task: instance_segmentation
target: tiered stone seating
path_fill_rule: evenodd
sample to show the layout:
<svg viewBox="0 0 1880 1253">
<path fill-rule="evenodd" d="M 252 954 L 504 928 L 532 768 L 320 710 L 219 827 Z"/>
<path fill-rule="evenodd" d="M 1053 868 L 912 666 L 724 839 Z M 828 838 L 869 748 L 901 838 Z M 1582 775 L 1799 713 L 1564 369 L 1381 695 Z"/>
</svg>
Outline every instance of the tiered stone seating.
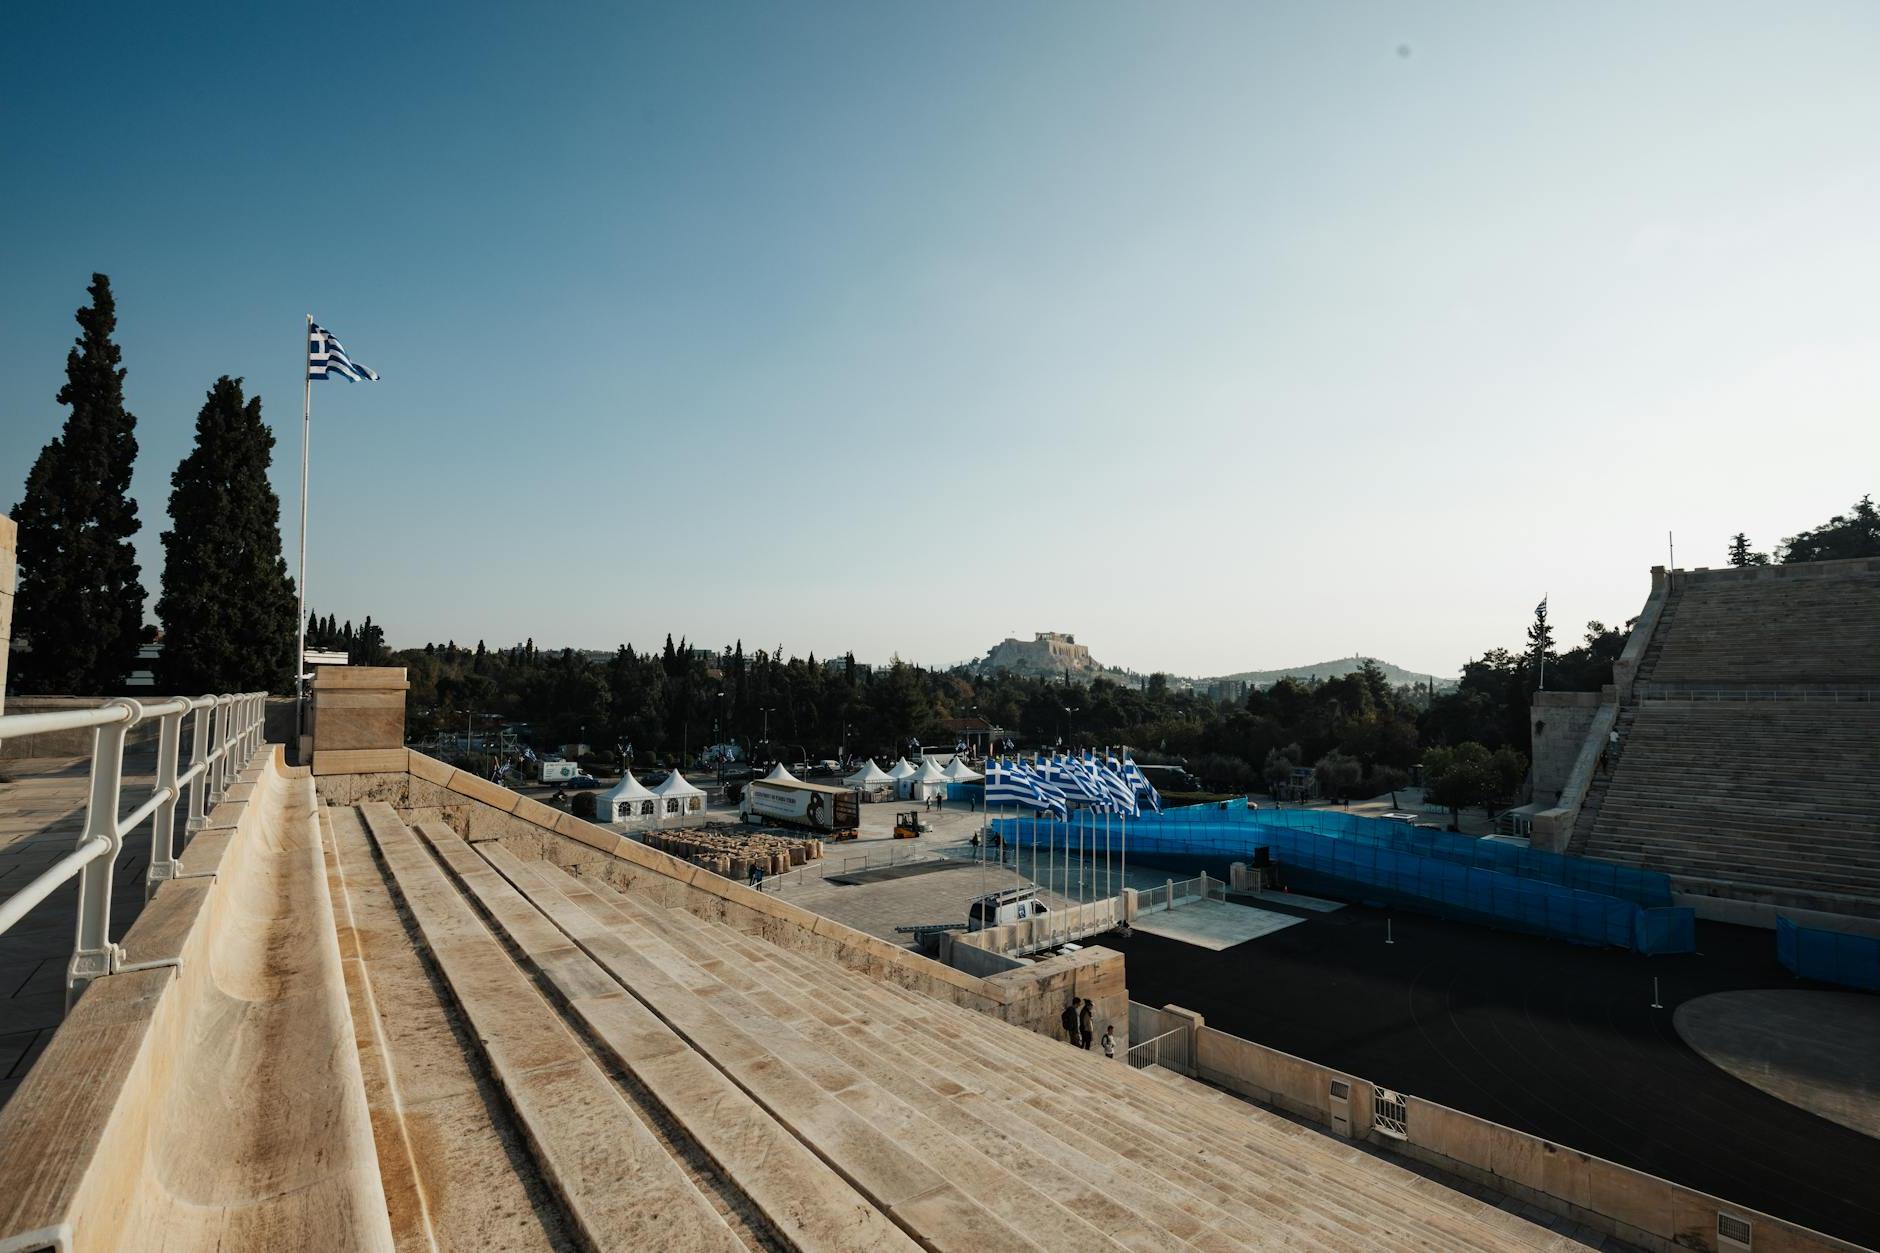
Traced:
<svg viewBox="0 0 1880 1253">
<path fill-rule="evenodd" d="M 1797 686 L 1880 687 L 1880 560 L 1825 563 L 1820 565 L 1677 574 L 1674 594 L 1641 666 L 1640 681 L 1675 686 L 1732 688 Z"/>
<path fill-rule="evenodd" d="M 1322 1135 L 1186 1083 L 1175 1088 L 1122 1064 L 651 901 L 424 821 L 412 832 L 384 804 L 334 811 L 329 825 L 349 896 L 399 902 L 435 967 L 431 994 L 400 982 L 398 999 L 353 997 L 368 1018 L 358 1033 L 382 1040 L 400 1108 L 423 1113 L 401 1086 L 423 1068 L 396 1055 L 436 1045 L 434 1024 L 455 1005 L 503 1100 L 474 1126 L 473 1147 L 494 1179 L 491 1145 L 513 1139 L 528 1160 L 520 1190 L 556 1212 L 535 1221 L 537 1244 L 559 1223 L 595 1246 L 666 1248 L 1203 1249 L 1560 1248 L 1566 1239 Z M 405 1156 L 430 1223 L 473 1183 L 457 1165 L 418 1151 Z M 359 975 L 376 990 L 388 944 L 362 936 Z M 377 1118 L 382 1154 L 401 1141 Z"/>
<path fill-rule="evenodd" d="M 1645 701 L 1638 705 L 1586 847 L 1586 854 L 1694 877 L 1813 893 L 1880 898 L 1880 703 Z"/>
</svg>

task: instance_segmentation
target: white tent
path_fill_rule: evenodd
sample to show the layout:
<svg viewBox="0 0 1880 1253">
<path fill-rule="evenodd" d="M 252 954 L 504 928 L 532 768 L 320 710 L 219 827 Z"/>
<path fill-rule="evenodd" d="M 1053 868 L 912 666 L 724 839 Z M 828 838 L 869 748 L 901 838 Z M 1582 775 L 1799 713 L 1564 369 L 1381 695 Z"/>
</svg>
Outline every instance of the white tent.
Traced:
<svg viewBox="0 0 1880 1253">
<path fill-rule="evenodd" d="M 790 784 L 801 782 L 779 762 L 763 777 L 763 781 Z"/>
<path fill-rule="evenodd" d="M 962 755 L 955 755 L 944 769 L 943 773 L 949 782 L 964 783 L 979 781 L 983 776 L 966 764 L 965 759 Z"/>
<path fill-rule="evenodd" d="M 930 760 L 925 759 L 916 773 L 906 779 L 904 785 L 907 790 L 905 794 L 907 799 L 923 801 L 937 795 L 944 797 L 949 780 L 946 774 Z"/>
<path fill-rule="evenodd" d="M 596 798 L 596 816 L 600 823 L 616 823 L 638 818 L 654 818 L 659 808 L 654 793 L 641 784 L 630 771 L 624 773 L 619 785 Z"/>
<path fill-rule="evenodd" d="M 704 792 L 691 785 L 676 768 L 658 785 L 652 790 L 652 795 L 658 800 L 657 815 L 659 823 L 683 823 L 690 816 L 702 815 L 706 807 Z"/>
<path fill-rule="evenodd" d="M 883 770 L 871 759 L 867 759 L 859 769 L 843 779 L 844 785 L 849 787 L 872 788 L 892 784 L 894 780 L 893 776 Z"/>
<path fill-rule="evenodd" d="M 910 777 L 917 773 L 917 769 L 902 756 L 886 773 L 891 779 L 898 780 Z"/>
</svg>

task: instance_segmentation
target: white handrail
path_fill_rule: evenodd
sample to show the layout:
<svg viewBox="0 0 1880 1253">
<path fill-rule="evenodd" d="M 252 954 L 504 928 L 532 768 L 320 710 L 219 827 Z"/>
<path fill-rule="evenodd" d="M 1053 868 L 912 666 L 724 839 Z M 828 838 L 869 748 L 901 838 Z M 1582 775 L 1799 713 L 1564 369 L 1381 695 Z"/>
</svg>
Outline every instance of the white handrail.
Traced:
<svg viewBox="0 0 1880 1253">
<path fill-rule="evenodd" d="M 110 940 L 111 889 L 116 859 L 125 839 L 146 821 L 151 822 L 151 852 L 145 895 L 184 872 L 174 853 L 174 811 L 187 790 L 186 830 L 193 832 L 205 824 L 208 807 L 220 799 L 239 769 L 262 743 L 266 693 L 250 692 L 141 702 L 121 697 L 87 708 L 0 716 L 0 740 L 94 727 L 86 818 L 75 848 L 0 903 L 0 935 L 8 930 L 67 881 L 79 879 L 77 940 L 68 966 L 67 991 L 68 1006 L 89 980 L 146 966 L 124 963 L 122 947 Z M 153 719 L 159 725 L 156 776 L 150 795 L 128 815 L 120 817 L 125 741 L 130 730 Z M 191 765 L 179 774 L 178 763 L 183 715 L 193 713 Z"/>
</svg>

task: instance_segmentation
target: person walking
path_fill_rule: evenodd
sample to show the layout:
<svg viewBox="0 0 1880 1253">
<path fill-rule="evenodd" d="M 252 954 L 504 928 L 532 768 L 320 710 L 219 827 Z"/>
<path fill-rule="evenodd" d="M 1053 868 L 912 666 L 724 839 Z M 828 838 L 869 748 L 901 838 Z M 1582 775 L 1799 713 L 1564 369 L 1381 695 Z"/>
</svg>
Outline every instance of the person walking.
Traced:
<svg viewBox="0 0 1880 1253">
<path fill-rule="evenodd" d="M 1082 1008 L 1079 1015 L 1079 1025 L 1080 1045 L 1086 1051 L 1091 1050 L 1094 1039 L 1092 1028 L 1093 1010 L 1093 1002 L 1086 997 L 1082 1003 Z"/>
<path fill-rule="evenodd" d="M 749 886 L 753 889 L 760 892 L 763 890 L 764 872 L 762 868 L 757 862 L 753 861 L 750 866 L 748 877 Z"/>
<path fill-rule="evenodd" d="M 1077 998 L 1073 998 L 1061 1015 L 1061 1024 L 1065 1032 L 1067 1040 L 1075 1047 L 1079 1044 L 1079 1026 L 1078 1009 L 1080 1002 Z"/>
<path fill-rule="evenodd" d="M 1111 1024 L 1106 1024 L 1101 1042 L 1105 1058 L 1114 1060 L 1116 1052 L 1116 1042 Z"/>
</svg>

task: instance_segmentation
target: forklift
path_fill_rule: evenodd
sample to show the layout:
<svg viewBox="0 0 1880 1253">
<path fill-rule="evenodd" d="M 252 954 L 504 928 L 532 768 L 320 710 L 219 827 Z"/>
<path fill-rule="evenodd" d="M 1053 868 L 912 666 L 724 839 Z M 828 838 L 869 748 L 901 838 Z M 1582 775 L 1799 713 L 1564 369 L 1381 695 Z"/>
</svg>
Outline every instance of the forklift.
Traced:
<svg viewBox="0 0 1880 1253">
<path fill-rule="evenodd" d="M 897 811 L 892 839 L 917 839 L 922 833 L 932 829 L 921 824 L 918 810 Z"/>
</svg>

